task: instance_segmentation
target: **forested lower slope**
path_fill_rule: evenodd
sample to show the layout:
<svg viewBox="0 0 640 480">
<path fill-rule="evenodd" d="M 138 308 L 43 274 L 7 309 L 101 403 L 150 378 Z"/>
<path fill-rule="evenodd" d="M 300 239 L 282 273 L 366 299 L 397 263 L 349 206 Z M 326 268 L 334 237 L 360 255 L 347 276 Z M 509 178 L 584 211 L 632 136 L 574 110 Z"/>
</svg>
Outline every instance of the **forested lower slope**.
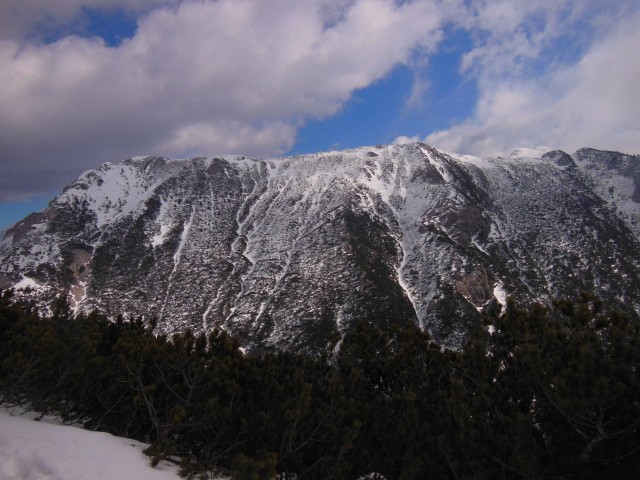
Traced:
<svg viewBox="0 0 640 480">
<path fill-rule="evenodd" d="M 640 333 L 638 327 L 616 311 L 605 314 L 602 303 L 585 295 L 574 303 L 557 301 L 551 310 L 534 305 L 526 310 L 510 303 L 502 315 L 496 310 L 485 315 L 486 328 L 458 352 L 442 350 L 416 327 L 384 333 L 363 322 L 351 330 L 330 353 L 316 358 L 288 352 L 244 356 L 236 340 L 218 329 L 206 337 L 187 331 L 170 337 L 153 335 L 153 325 L 120 317 L 112 321 L 97 313 L 71 319 L 64 301 L 58 302 L 51 317 L 42 318 L 26 305 L 14 301 L 9 290 L 0 295 L 0 401 L 6 405 L 20 405 L 108 432 L 151 442 L 148 452 L 153 459 L 172 458 L 181 463 L 185 476 L 217 471 L 232 473 L 238 479 L 355 479 L 374 472 L 386 479 L 477 478 L 636 478 L 640 467 Z"/>
</svg>

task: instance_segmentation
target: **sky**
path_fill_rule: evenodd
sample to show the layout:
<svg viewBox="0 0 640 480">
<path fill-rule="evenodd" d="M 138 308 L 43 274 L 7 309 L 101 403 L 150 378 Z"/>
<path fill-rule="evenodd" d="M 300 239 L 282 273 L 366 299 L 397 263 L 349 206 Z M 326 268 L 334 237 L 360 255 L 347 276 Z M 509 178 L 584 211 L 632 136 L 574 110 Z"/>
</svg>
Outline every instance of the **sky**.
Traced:
<svg viewBox="0 0 640 480">
<path fill-rule="evenodd" d="M 582 146 L 640 154 L 640 2 L 634 0 L 291 0 L 1 0 L 0 11 L 0 230 L 44 206 L 85 170 L 142 154 L 177 158 L 233 153 L 260 158 L 421 140 L 447 151 L 482 156 L 508 154 L 517 147 L 555 147 L 571 153 Z"/>
</svg>

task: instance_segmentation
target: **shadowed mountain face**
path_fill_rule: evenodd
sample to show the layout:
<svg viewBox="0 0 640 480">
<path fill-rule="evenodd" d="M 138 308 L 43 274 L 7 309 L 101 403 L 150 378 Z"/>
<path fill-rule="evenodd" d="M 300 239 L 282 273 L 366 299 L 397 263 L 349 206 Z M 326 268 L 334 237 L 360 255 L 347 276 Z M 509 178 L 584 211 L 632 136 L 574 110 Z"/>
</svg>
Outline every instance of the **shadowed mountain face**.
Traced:
<svg viewBox="0 0 640 480">
<path fill-rule="evenodd" d="M 226 329 L 244 339 L 247 349 L 284 348 L 317 353 L 329 347 L 359 319 L 383 327 L 418 324 L 443 345 L 459 348 L 471 331 L 480 328 L 480 309 L 511 294 L 519 299 L 545 301 L 558 296 L 574 297 L 582 290 L 593 291 L 606 300 L 636 314 L 640 313 L 640 157 L 583 148 L 572 155 L 559 151 L 544 152 L 520 149 L 507 158 L 481 158 L 444 153 L 421 143 L 263 160 L 231 156 L 173 161 L 154 157 L 136 158 L 85 172 L 41 213 L 31 215 L 8 230 L 0 246 L 0 288 L 13 287 L 44 309 L 61 291 L 67 294 L 75 311 L 103 310 L 157 318 L 159 331 Z"/>
</svg>

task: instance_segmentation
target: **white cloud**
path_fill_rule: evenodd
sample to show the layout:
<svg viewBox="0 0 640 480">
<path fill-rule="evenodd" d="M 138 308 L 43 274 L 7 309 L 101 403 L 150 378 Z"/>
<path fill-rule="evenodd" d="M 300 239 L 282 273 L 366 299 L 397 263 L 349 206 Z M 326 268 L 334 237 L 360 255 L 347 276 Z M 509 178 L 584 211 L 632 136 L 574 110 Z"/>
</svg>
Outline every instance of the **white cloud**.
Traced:
<svg viewBox="0 0 640 480">
<path fill-rule="evenodd" d="M 195 156 L 204 152 L 229 153 L 236 153 L 240 152 L 250 156 L 258 156 L 265 151 L 282 150 L 287 150 L 292 147 L 296 129 L 290 124 L 283 122 L 270 122 L 264 125 L 255 126 L 240 122 L 222 122 L 213 123 L 197 123 L 181 127 L 174 132 L 172 137 L 158 147 L 158 151 L 169 156 Z"/>
<path fill-rule="evenodd" d="M 640 152 L 640 88 L 640 60 L 637 54 L 640 37 L 637 27 L 640 15 L 633 3 L 618 2 L 619 10 L 613 9 L 583 18 L 589 2 L 556 6 L 544 10 L 545 2 L 530 1 L 513 8 L 503 2 L 494 3 L 495 9 L 489 11 L 482 28 L 497 32 L 465 56 L 463 70 L 478 79 L 479 97 L 474 116 L 448 129 L 432 133 L 426 138 L 427 142 L 450 151 L 479 154 L 505 154 L 519 146 L 547 145 L 572 152 L 583 146 Z M 573 40 L 580 45 L 584 42 L 585 53 L 574 63 L 560 63 L 544 49 L 563 48 L 557 44 L 571 27 L 576 29 L 579 21 L 583 31 L 576 31 Z M 532 21 L 528 15 L 536 11 L 538 30 L 527 27 Z M 558 18 L 564 19 L 565 25 L 560 29 Z"/>
<path fill-rule="evenodd" d="M 396 138 L 393 142 L 393 145 L 401 145 L 413 143 L 420 141 L 420 139 L 418 135 L 410 137 L 406 136 L 400 136 Z"/>
<path fill-rule="evenodd" d="M 282 153 L 293 145 L 297 128 L 310 118 L 320 118 L 336 113 L 355 89 L 365 87 L 382 78 L 397 65 L 410 63 L 417 51 L 432 51 L 440 38 L 440 30 L 459 1 L 421 0 L 397 4 L 392 0 L 231 0 L 207 1 L 188 0 L 153 9 L 139 19 L 135 36 L 112 48 L 97 38 L 66 37 L 52 44 L 27 43 L 17 37 L 0 39 L 0 155 L 6 180 L 0 180 L 0 195 L 9 198 L 32 186 L 35 173 L 47 178 L 40 183 L 59 187 L 83 170 L 104 161 L 136 154 L 182 155 L 227 152 L 270 155 Z M 122 6 L 130 2 L 98 0 L 58 0 L 58 19 L 67 20 L 82 6 Z M 141 0 L 130 4 L 140 11 L 163 1 Z M 22 3 L 11 0 L 9 6 L 15 8 Z M 28 7 L 19 11 L 34 13 Z"/>
<path fill-rule="evenodd" d="M 451 150 L 479 154 L 509 151 L 517 146 L 546 145 L 568 149 L 589 146 L 640 151 L 638 110 L 640 75 L 636 49 L 640 42 L 636 26 L 640 19 L 636 0 L 618 0 L 605 6 L 597 0 L 83 0 L 5 0 L 0 3 L 0 160 L 4 172 L 0 182 L 0 200 L 59 189 L 84 169 L 139 153 L 180 156 L 233 152 L 256 156 L 281 154 L 293 146 L 297 130 L 307 121 L 337 114 L 356 89 L 370 86 L 400 64 L 411 66 L 416 81 L 407 106 L 416 106 L 429 85 L 427 62 L 437 48 L 447 24 L 469 31 L 474 46 L 462 58 L 461 74 L 477 83 L 479 95 L 474 115 L 447 130 L 431 133 L 426 141 Z M 136 35 L 111 48 L 100 39 L 68 36 L 52 44 L 38 43 L 33 35 L 44 23 L 57 28 L 78 20 L 84 8 L 123 9 L 138 16 Z M 563 57 L 565 42 L 573 53 Z"/>
</svg>

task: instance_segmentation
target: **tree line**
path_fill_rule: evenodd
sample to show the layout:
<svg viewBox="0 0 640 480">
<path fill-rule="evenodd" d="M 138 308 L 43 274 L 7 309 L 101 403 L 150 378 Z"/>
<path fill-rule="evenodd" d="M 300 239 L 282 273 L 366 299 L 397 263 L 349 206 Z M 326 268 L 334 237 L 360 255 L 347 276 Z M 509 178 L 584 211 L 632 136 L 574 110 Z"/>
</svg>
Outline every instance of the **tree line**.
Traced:
<svg viewBox="0 0 640 480">
<path fill-rule="evenodd" d="M 552 307 L 508 305 L 502 314 L 496 308 L 484 314 L 486 327 L 477 331 L 462 351 L 442 350 L 421 330 L 407 327 L 384 333 L 363 322 L 345 335 L 331 356 L 310 357 L 290 352 L 274 352 L 248 357 L 239 348 L 239 341 L 220 330 L 198 335 L 188 331 L 170 336 L 154 334 L 154 324 L 120 316 L 112 320 L 97 312 L 72 317 L 63 298 L 45 318 L 32 307 L 14 299 L 11 291 L 0 292 L 0 403 L 61 417 L 65 422 L 81 422 L 86 427 L 148 442 L 153 464 L 165 458 L 180 464 L 182 475 L 196 479 L 218 471 L 239 480 L 282 479 L 355 479 L 375 473 L 367 478 L 405 479 L 636 478 L 640 469 L 640 338 L 638 326 L 616 310 L 610 311 L 598 300 L 584 294 L 574 302 L 556 301 Z"/>
</svg>

